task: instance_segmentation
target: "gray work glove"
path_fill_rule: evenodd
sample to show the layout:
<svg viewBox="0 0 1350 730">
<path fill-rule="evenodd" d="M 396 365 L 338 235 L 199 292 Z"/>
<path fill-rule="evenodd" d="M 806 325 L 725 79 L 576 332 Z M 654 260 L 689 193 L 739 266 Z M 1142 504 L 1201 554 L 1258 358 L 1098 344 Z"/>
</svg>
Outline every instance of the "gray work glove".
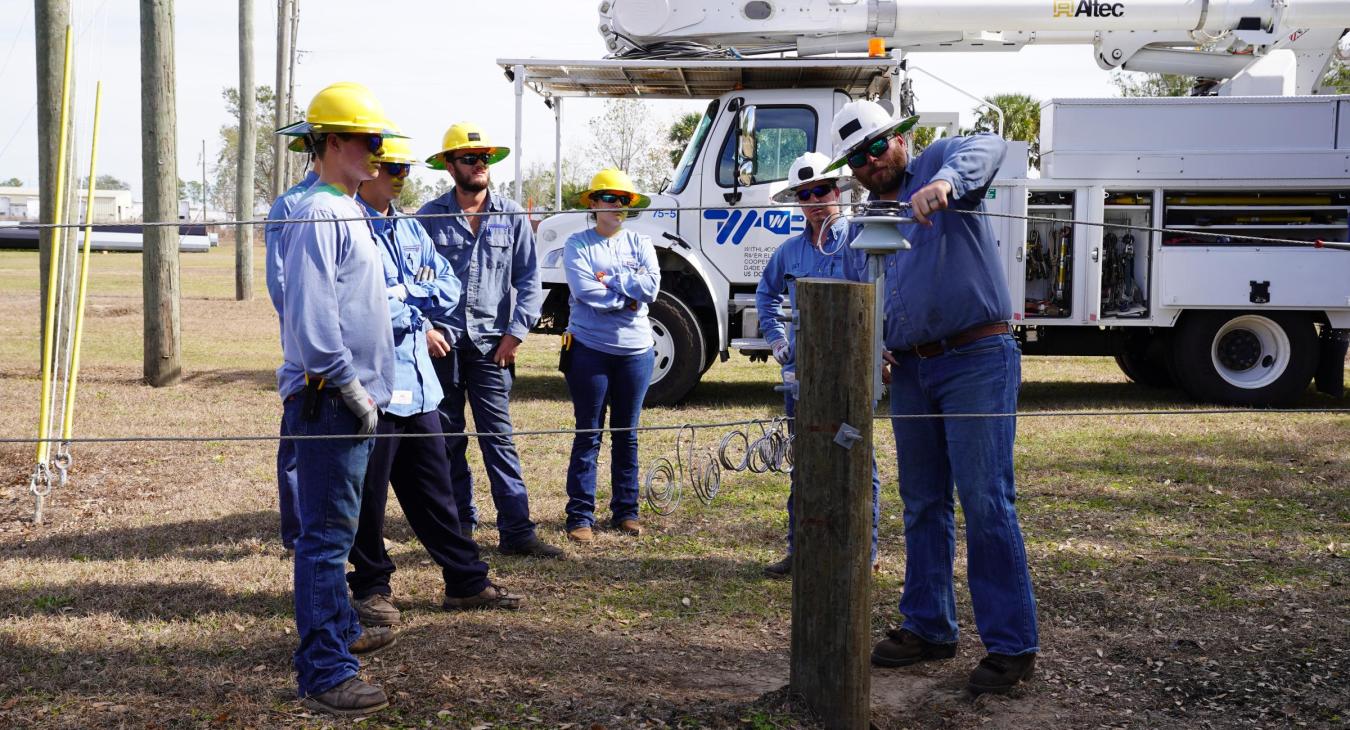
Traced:
<svg viewBox="0 0 1350 730">
<path fill-rule="evenodd" d="M 346 407 L 360 420 L 359 436 L 368 436 L 374 434 L 377 426 L 379 411 L 373 399 L 359 381 L 355 378 L 348 383 L 340 387 L 340 392 Z"/>
<path fill-rule="evenodd" d="M 429 283 L 435 281 L 436 277 L 436 271 L 430 266 L 422 266 L 416 273 L 414 280 L 416 283 L 423 284 Z"/>
<path fill-rule="evenodd" d="M 788 363 L 790 358 L 790 346 L 787 338 L 782 338 L 771 344 L 773 357 L 780 365 L 784 365 Z"/>
<path fill-rule="evenodd" d="M 405 302 L 409 295 L 406 285 L 400 283 L 400 284 L 387 287 L 387 295 L 391 296 L 400 302 Z"/>
</svg>

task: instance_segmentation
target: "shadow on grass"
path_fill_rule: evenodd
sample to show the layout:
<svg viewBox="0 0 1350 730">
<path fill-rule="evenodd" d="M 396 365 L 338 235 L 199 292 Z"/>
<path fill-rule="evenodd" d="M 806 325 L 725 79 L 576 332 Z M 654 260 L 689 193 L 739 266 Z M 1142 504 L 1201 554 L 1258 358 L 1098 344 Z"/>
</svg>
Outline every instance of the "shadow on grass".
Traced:
<svg viewBox="0 0 1350 730">
<path fill-rule="evenodd" d="M 223 368 L 188 372 L 183 379 L 185 385 L 218 386 L 249 385 L 261 390 L 275 391 L 277 387 L 277 381 L 275 369 L 253 369 Z"/>
<path fill-rule="evenodd" d="M 268 619 L 289 615 L 292 611 L 292 597 L 290 591 L 233 591 L 208 582 L 191 580 L 168 582 L 127 582 L 81 581 L 77 583 L 43 584 L 22 584 L 0 593 L 0 614 L 10 617 L 60 616 L 64 619 L 112 614 L 124 619 L 138 621 L 150 620 L 169 621 L 194 618 L 222 613 L 233 613 Z"/>
<path fill-rule="evenodd" d="M 277 540 L 279 525 L 277 513 L 271 510 L 226 515 L 217 518 L 166 523 L 136 527 L 107 528 L 80 533 L 55 534 L 27 542 L 0 545 L 0 558 L 59 559 L 82 561 L 87 560 L 126 560 L 172 558 L 207 561 L 234 560 L 257 554 L 256 543 Z"/>
</svg>

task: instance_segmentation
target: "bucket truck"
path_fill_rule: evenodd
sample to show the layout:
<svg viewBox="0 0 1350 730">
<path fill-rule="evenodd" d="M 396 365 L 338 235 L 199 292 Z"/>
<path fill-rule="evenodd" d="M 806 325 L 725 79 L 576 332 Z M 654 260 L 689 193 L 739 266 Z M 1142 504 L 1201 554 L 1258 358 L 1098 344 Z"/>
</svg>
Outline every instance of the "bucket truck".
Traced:
<svg viewBox="0 0 1350 730">
<path fill-rule="evenodd" d="M 538 92 L 555 115 L 559 158 L 564 101 L 575 97 L 708 100 L 706 108 L 667 185 L 652 194 L 652 207 L 626 224 L 652 237 L 662 264 L 662 294 L 651 310 L 658 359 L 647 401 L 655 405 L 679 402 L 718 357 L 767 355 L 752 301 L 759 273 L 778 244 L 804 227 L 799 209 L 771 207 L 768 194 L 796 156 L 811 149 L 830 153 L 828 124 L 839 107 L 855 98 L 874 98 L 899 111 L 913 111 L 908 79 L 922 70 L 905 57 L 910 52 L 1014 52 L 1027 45 L 1088 44 L 1099 67 L 1200 76 L 1208 96 L 1160 99 L 1056 99 L 1043 104 L 1040 178 L 1029 175 L 1025 143 L 1013 143 L 985 204 L 989 211 L 1032 218 L 1000 218 L 994 221 L 1014 301 L 1014 323 L 1027 354 L 1109 355 L 1131 379 L 1146 385 L 1178 385 L 1198 400 L 1261 405 L 1288 403 L 1315 378 L 1320 390 L 1340 394 L 1350 322 L 1350 253 L 1272 241 L 1344 241 L 1350 238 L 1350 97 L 1331 94 L 1319 84 L 1334 57 L 1350 61 L 1350 1 L 1317 0 L 603 0 L 597 27 L 610 56 L 601 60 L 499 59 L 516 90 L 518 150 L 524 91 Z M 543 280 L 549 291 L 539 331 L 561 332 L 567 322 L 567 289 L 561 266 L 562 245 L 586 223 L 581 215 L 557 215 L 541 222 L 537 239 Z M 957 114 L 924 111 L 921 123 L 955 132 Z"/>
</svg>

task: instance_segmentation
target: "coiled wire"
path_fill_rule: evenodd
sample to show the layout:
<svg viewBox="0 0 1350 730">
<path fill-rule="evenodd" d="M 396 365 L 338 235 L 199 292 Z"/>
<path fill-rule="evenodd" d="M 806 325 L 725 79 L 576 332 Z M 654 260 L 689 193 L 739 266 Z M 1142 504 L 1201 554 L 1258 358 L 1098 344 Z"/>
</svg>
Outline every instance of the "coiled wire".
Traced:
<svg viewBox="0 0 1350 730">
<path fill-rule="evenodd" d="M 705 505 L 710 505 L 721 489 L 721 467 L 709 449 L 696 451 L 696 433 L 693 426 L 685 424 L 677 433 L 674 463 L 664 457 L 657 457 L 648 468 L 644 483 L 644 496 L 650 508 L 659 515 L 667 516 L 673 513 L 681 500 L 686 480 L 693 494 Z"/>
</svg>

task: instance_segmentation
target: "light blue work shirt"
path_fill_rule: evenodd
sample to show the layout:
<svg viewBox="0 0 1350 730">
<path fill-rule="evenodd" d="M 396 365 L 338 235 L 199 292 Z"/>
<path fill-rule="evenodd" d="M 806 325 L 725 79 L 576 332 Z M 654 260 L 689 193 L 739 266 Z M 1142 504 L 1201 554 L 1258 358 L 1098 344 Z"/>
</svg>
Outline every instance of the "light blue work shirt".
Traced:
<svg viewBox="0 0 1350 730">
<path fill-rule="evenodd" d="M 837 220 L 825 232 L 820 249 L 815 248 L 809 223 L 805 231 L 784 241 L 774 252 L 762 273 L 756 291 L 755 299 L 760 329 L 769 345 L 786 338 L 790 344 L 788 362 L 782 365 L 782 373 L 795 372 L 795 329 L 778 320 L 784 313 L 782 304 L 785 292 L 791 309 L 796 310 L 796 281 L 800 278 L 821 278 L 844 279 L 844 262 L 849 257 L 843 244 L 848 228 L 846 221 Z"/>
<path fill-rule="evenodd" d="M 282 325 L 283 364 L 278 370 L 278 390 L 283 398 L 303 391 L 306 375 L 324 378 L 331 386 L 342 386 L 357 378 L 381 409 L 389 404 L 394 367 L 393 341 L 382 257 L 368 220 L 342 221 L 337 219 L 366 217 L 367 210 L 337 188 L 321 181 L 309 188 L 290 215 L 305 222 L 288 224 L 282 238 L 284 294 Z"/>
<path fill-rule="evenodd" d="M 660 286 L 660 269 L 654 246 L 646 235 L 624 230 L 606 239 L 592 228 L 572 234 L 564 245 L 563 265 L 570 292 L 569 304 L 570 310 L 568 331 L 586 347 L 616 355 L 636 355 L 650 350 L 654 343 L 648 316 L 648 304 L 656 300 Z M 604 273 L 603 281 L 597 278 L 597 273 Z"/>
<path fill-rule="evenodd" d="M 435 410 L 444 396 L 429 353 L 426 332 L 435 318 L 445 319 L 458 303 L 462 289 L 447 261 L 437 253 L 431 240 L 417 220 L 402 216 L 392 206 L 387 216 L 361 201 L 370 216 L 385 216 L 370 223 L 381 250 L 394 346 L 394 370 L 390 403 L 385 412 L 398 416 L 411 416 Z M 435 279 L 423 284 L 416 281 L 417 272 L 427 266 L 434 272 Z M 406 292 L 400 300 L 399 289 Z"/>
<path fill-rule="evenodd" d="M 283 312 L 284 294 L 282 271 L 284 252 L 281 242 L 285 224 L 268 222 L 264 227 L 265 249 L 265 278 L 269 296 L 280 318 Z M 303 179 L 275 200 L 267 217 L 268 221 L 288 220 L 293 210 L 306 191 L 318 180 L 318 175 L 310 170 Z"/>
<path fill-rule="evenodd" d="M 899 189 L 899 200 L 906 203 L 917 189 L 942 179 L 952 186 L 950 209 L 931 216 L 932 227 L 914 223 L 896 227 L 910 241 L 913 249 L 895 252 L 884 259 L 885 308 L 884 341 L 889 350 L 901 350 L 942 340 L 980 325 L 1011 320 L 1012 310 L 1001 251 L 988 218 L 955 212 L 961 210 L 982 210 L 985 194 L 1003 160 L 1007 144 L 994 134 L 977 134 L 972 136 L 938 139 L 908 164 Z M 846 263 L 847 278 L 866 282 L 866 256 L 851 250 Z M 856 238 L 862 227 L 854 223 L 849 232 L 849 240 Z"/>
<path fill-rule="evenodd" d="M 540 317 L 544 296 L 541 284 L 532 227 L 517 203 L 488 191 L 480 226 L 475 236 L 466 218 L 429 218 L 421 219 L 438 252 L 448 260 L 464 291 L 459 303 L 447 321 L 432 320 L 437 327 L 448 331 L 452 344 L 465 335 L 482 354 L 489 354 L 503 335 L 509 334 L 523 340 Z M 418 214 L 462 213 L 453 189 L 423 206 Z"/>
</svg>

